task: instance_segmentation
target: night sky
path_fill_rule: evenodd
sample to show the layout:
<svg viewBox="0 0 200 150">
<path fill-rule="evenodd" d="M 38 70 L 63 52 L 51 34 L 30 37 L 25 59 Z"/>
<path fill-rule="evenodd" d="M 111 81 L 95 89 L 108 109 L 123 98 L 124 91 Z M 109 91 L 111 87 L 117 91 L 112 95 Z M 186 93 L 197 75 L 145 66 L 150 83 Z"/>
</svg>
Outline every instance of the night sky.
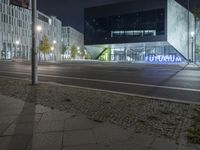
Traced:
<svg viewBox="0 0 200 150">
<path fill-rule="evenodd" d="M 101 5 L 120 2 L 131 1 L 129 0 L 38 0 L 38 9 L 44 13 L 48 15 L 50 15 L 57 16 L 63 23 L 63 25 L 67 26 L 67 25 L 71 26 L 80 31 L 83 32 L 84 8 Z M 199 7 L 200 9 L 200 0 L 190 0 L 191 6 L 194 7 Z M 179 1 L 181 3 L 187 4 L 187 0 L 176 0 Z M 147 3 L 151 1 L 152 0 L 147 0 Z"/>
</svg>

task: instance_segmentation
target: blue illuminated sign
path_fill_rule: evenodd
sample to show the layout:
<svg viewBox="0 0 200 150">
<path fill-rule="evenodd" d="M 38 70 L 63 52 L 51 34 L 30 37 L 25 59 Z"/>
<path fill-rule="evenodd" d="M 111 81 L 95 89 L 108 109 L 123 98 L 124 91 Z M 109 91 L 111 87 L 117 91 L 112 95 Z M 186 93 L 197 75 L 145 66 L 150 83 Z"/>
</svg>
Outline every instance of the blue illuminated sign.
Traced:
<svg viewBox="0 0 200 150">
<path fill-rule="evenodd" d="M 161 63 L 178 63 L 182 62 L 182 58 L 180 56 L 172 55 L 150 55 L 145 57 L 145 61 L 149 62 L 153 62 L 152 63 L 154 62 Z"/>
</svg>

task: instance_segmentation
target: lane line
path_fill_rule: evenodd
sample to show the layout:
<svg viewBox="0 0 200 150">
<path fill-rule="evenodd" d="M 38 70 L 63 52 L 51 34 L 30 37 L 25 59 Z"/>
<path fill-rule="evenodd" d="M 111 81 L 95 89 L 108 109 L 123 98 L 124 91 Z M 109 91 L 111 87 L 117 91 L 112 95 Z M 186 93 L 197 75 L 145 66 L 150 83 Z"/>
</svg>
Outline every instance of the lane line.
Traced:
<svg viewBox="0 0 200 150">
<path fill-rule="evenodd" d="M 52 82 L 48 82 L 40 81 L 40 83 L 54 85 L 66 87 L 77 88 L 85 90 L 88 90 L 100 92 L 105 92 L 113 94 L 125 95 L 126 96 L 139 97 L 148 99 L 159 100 L 169 102 L 180 103 L 187 104 L 191 104 L 200 105 L 200 102 L 191 101 L 185 100 L 173 99 L 169 98 L 157 97 L 144 95 L 138 94 L 128 93 L 124 92 L 120 92 L 109 90 L 100 89 L 96 88 L 92 88 L 79 86 L 69 85 L 58 83 Z M 29 79 L 24 79 L 15 77 L 11 77 L 3 76 L 0 75 L 0 79 L 1 78 L 16 79 L 17 80 L 32 81 Z"/>
<path fill-rule="evenodd" d="M 106 83 L 117 84 L 129 85 L 134 86 L 141 86 L 145 87 L 158 88 L 166 89 L 179 90 L 185 91 L 200 92 L 200 89 L 188 88 L 175 87 L 169 86 L 163 86 L 148 84 L 136 83 L 132 83 L 117 81 L 111 81 L 107 80 L 95 79 L 84 78 L 76 77 L 72 77 L 62 76 L 54 75 L 38 74 L 39 76 L 43 77 L 60 78 L 66 79 L 79 80 L 87 81 L 98 82 Z M 17 74 L 27 75 L 31 75 L 30 73 L 16 72 L 10 72 L 4 71 L 0 71 L 0 73 L 4 73 Z"/>
</svg>

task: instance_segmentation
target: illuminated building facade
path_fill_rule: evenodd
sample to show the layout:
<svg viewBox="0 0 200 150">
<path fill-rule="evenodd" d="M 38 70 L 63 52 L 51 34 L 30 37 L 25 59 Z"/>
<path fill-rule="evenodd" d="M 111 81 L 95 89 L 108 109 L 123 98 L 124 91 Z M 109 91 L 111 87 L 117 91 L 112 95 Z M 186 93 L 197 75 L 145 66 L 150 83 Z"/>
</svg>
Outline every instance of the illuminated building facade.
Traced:
<svg viewBox="0 0 200 150">
<path fill-rule="evenodd" d="M 31 56 L 32 38 L 32 29 L 31 25 L 32 19 L 31 20 L 32 13 L 31 15 L 31 10 L 29 9 L 22 8 L 15 6 L 9 4 L 9 0 L 0 0 L 0 59 L 3 60 L 8 60 L 17 59 L 19 58 L 23 60 L 30 60 Z M 60 20 L 53 16 L 48 16 L 38 11 L 37 14 L 37 26 L 41 26 L 41 31 L 37 31 L 37 48 L 42 40 L 42 38 L 45 34 L 48 37 L 49 41 L 52 46 L 52 51 L 48 54 L 47 59 L 50 60 L 50 59 L 59 60 L 60 58 L 60 51 L 62 43 L 61 40 L 61 30 L 62 24 Z M 39 54 L 41 55 L 41 59 L 43 58 L 43 54 Z"/>
<path fill-rule="evenodd" d="M 136 1 L 96 7 L 88 8 L 85 9 L 85 34 L 84 41 L 87 49 L 94 59 L 102 58 L 101 54 L 105 55 L 105 60 L 118 61 L 144 62 L 161 63 L 179 63 L 194 59 L 194 42 L 190 34 L 190 33 L 194 32 L 194 17 L 192 13 L 188 12 L 188 10 L 174 0 L 152 0 L 149 4 L 144 0 L 140 0 Z M 107 59 L 109 54 L 109 59 Z"/>
</svg>

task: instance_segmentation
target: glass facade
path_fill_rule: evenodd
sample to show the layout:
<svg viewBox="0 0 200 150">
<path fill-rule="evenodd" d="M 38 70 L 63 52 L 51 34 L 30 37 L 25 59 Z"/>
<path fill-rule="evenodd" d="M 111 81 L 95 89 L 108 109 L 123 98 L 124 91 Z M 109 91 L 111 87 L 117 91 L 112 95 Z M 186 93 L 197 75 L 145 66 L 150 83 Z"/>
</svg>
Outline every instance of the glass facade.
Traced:
<svg viewBox="0 0 200 150">
<path fill-rule="evenodd" d="M 159 9 L 144 11 L 125 14 L 113 16 L 99 17 L 93 18 L 95 17 L 86 16 L 85 21 L 85 42 L 89 44 L 95 43 L 95 41 L 101 41 L 101 42 L 105 41 L 131 38 L 136 37 L 145 37 L 154 36 L 165 35 L 165 9 L 163 8 L 164 9 Z"/>
<path fill-rule="evenodd" d="M 124 61 L 135 62 L 135 61 L 139 62 L 158 63 L 181 63 L 185 61 L 185 60 L 173 47 L 169 45 L 165 46 L 136 46 L 135 48 L 133 44 L 133 47 L 126 48 L 124 47 L 119 47 L 111 48 L 111 61 Z"/>
</svg>

